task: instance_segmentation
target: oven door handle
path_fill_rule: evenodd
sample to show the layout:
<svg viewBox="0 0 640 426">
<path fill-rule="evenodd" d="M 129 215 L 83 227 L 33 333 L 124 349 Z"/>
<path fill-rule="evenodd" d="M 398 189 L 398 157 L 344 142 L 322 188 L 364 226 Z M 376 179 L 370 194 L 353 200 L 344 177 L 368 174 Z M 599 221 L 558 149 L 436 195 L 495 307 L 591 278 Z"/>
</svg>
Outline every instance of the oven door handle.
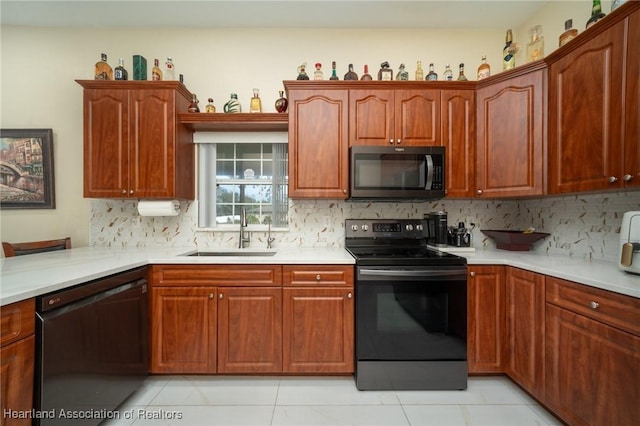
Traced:
<svg viewBox="0 0 640 426">
<path fill-rule="evenodd" d="M 466 278 L 466 269 L 446 270 L 405 270 L 383 269 L 359 269 L 358 273 L 360 277 L 372 276 L 376 277 L 408 277 L 423 278 L 444 277 L 451 278 L 453 277 Z"/>
</svg>

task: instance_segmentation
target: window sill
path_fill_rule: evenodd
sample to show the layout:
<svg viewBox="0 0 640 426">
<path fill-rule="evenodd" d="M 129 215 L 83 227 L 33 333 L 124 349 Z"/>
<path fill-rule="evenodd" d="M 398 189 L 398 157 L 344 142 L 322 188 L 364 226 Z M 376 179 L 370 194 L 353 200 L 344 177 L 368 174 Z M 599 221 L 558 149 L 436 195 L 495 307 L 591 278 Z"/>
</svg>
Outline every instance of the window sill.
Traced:
<svg viewBox="0 0 640 426">
<path fill-rule="evenodd" d="M 234 225 L 222 225 L 217 227 L 201 228 L 197 228 L 195 232 L 222 232 L 239 233 L 239 223 Z M 245 228 L 245 232 L 268 232 L 268 225 L 264 225 L 250 224 Z M 290 228 L 279 228 L 271 227 L 271 233 L 276 232 L 280 233 L 285 232 L 289 232 Z"/>
</svg>

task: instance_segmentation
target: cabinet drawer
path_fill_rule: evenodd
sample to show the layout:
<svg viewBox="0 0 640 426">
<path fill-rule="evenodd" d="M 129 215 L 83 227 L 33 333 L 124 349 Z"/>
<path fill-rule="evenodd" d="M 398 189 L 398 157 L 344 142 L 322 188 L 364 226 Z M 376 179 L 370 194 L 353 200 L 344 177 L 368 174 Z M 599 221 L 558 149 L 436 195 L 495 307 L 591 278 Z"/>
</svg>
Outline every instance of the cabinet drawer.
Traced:
<svg viewBox="0 0 640 426">
<path fill-rule="evenodd" d="M 353 286 L 354 282 L 354 270 L 353 266 L 326 265 L 317 265 L 295 266 L 283 266 L 283 286 L 316 286 L 320 285 L 325 286 L 329 285 L 344 286 Z"/>
<path fill-rule="evenodd" d="M 636 335 L 640 336 L 640 299 L 635 298 L 572 282 L 551 277 L 546 277 L 546 302 L 550 303 L 583 315 Z"/>
<path fill-rule="evenodd" d="M 152 267 L 152 284 L 156 286 L 280 286 L 282 282 L 282 269 L 280 265 L 160 265 Z"/>
<path fill-rule="evenodd" d="M 1 320 L 0 337 L 0 347 L 21 339 L 29 335 L 34 334 L 35 330 L 35 300 L 34 298 L 7 305 L 2 307 L 0 315 Z"/>
</svg>

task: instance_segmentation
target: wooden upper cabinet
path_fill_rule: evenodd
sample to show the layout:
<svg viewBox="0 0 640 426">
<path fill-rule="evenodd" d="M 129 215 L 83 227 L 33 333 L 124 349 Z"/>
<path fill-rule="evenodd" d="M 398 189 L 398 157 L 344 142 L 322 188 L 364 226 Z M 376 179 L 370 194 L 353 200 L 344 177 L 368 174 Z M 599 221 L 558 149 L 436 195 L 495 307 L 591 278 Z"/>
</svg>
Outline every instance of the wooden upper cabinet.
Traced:
<svg viewBox="0 0 640 426">
<path fill-rule="evenodd" d="M 549 64 L 549 193 L 560 193 L 621 188 L 623 184 L 622 173 L 624 102 L 623 94 L 625 46 L 625 21 L 620 21 L 578 47 Z M 629 45 L 634 50 L 637 61 L 637 45 Z"/>
<path fill-rule="evenodd" d="M 542 195 L 544 191 L 545 160 L 544 156 L 545 140 L 544 126 L 545 114 L 544 104 L 545 96 L 545 63 L 537 62 L 503 74 L 499 78 L 479 87 L 477 91 L 477 135 L 476 158 L 476 195 L 489 198 Z"/>
<path fill-rule="evenodd" d="M 84 89 L 84 196 L 90 198 L 106 198 L 195 199 L 195 150 L 192 140 L 192 132 L 177 121 L 177 113 L 187 109 L 190 99 L 190 93 L 179 82 L 150 82 L 78 80 Z"/>
<path fill-rule="evenodd" d="M 375 145 L 418 146 L 439 145 L 440 129 L 439 90 L 429 89 L 353 89 L 349 90 L 350 136 L 350 145 Z"/>
<path fill-rule="evenodd" d="M 446 197 L 454 197 L 469 198 L 473 196 L 475 184 L 475 132 L 476 128 L 475 119 L 475 90 L 442 90 L 440 103 L 441 129 L 441 143 L 446 149 Z"/>
<path fill-rule="evenodd" d="M 306 82 L 301 88 L 300 83 L 285 82 L 288 91 L 289 109 L 289 198 L 325 198 L 346 199 L 348 194 L 348 91 L 339 89 L 333 90 L 306 88 L 314 83 Z"/>
<path fill-rule="evenodd" d="M 638 10 L 628 17 L 627 67 L 626 74 L 626 103 L 625 108 L 624 165 L 622 174 L 623 184 L 627 188 L 640 188 L 640 54 L 638 51 L 640 44 L 640 10 Z"/>
</svg>

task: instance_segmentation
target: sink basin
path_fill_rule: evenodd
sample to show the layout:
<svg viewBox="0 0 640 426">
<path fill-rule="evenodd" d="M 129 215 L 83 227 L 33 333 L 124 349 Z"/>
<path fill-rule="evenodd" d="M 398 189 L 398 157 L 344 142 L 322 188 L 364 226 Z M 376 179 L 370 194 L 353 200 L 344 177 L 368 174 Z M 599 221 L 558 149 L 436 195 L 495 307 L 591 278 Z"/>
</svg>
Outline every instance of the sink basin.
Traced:
<svg viewBox="0 0 640 426">
<path fill-rule="evenodd" d="M 186 256 L 212 256 L 223 257 L 246 256 L 273 256 L 277 253 L 274 251 L 252 251 L 239 250 L 235 251 L 200 251 L 192 253 L 186 254 Z"/>
</svg>

